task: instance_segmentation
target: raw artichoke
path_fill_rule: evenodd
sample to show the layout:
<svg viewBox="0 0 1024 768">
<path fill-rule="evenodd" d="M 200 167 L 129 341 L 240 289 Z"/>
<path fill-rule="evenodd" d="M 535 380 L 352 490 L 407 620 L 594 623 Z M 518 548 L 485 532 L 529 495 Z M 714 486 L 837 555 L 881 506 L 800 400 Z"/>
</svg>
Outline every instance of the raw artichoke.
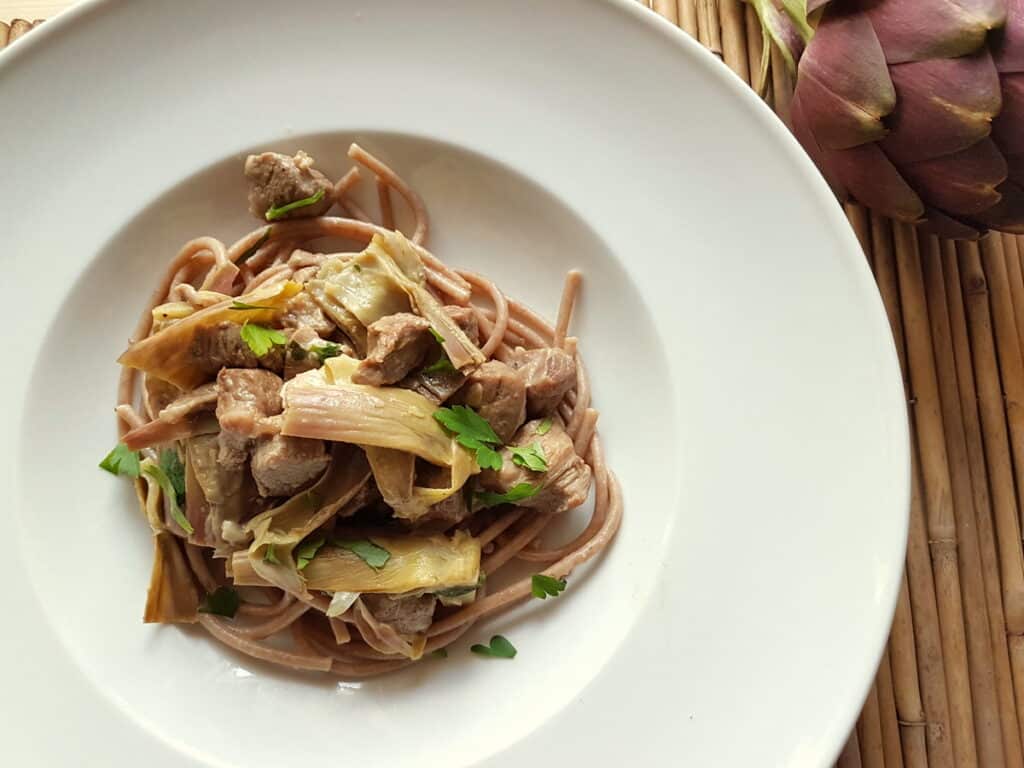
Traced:
<svg viewBox="0 0 1024 768">
<path fill-rule="evenodd" d="M 948 237 L 973 238 L 990 228 L 1024 234 L 1024 0 L 749 0 L 758 12 L 765 30 L 798 73 L 791 108 L 793 131 L 840 197 L 853 199 L 895 219 L 923 224 L 932 231 Z"/>
</svg>

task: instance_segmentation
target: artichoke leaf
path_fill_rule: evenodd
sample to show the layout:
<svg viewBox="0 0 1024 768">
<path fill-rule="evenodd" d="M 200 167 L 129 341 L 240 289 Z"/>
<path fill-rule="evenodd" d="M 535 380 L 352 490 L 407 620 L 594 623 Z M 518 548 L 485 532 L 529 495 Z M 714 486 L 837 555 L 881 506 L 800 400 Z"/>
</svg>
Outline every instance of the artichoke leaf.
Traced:
<svg viewBox="0 0 1024 768">
<path fill-rule="evenodd" d="M 205 382 L 206 376 L 192 353 L 192 344 L 198 331 L 226 322 L 242 323 L 269 323 L 292 297 L 299 293 L 302 287 L 297 282 L 285 281 L 280 283 L 260 287 L 235 299 L 229 297 L 217 304 L 189 315 L 145 338 L 132 344 L 117 361 L 124 366 L 137 369 L 188 391 Z M 258 308 L 252 309 L 232 309 L 240 303 Z"/>
<path fill-rule="evenodd" d="M 402 594 L 419 590 L 427 592 L 477 585 L 480 573 L 481 546 L 478 540 L 462 530 L 451 537 L 439 535 L 428 536 L 371 536 L 372 543 L 390 552 L 390 557 L 380 569 L 374 569 L 353 552 L 330 543 L 322 548 L 303 572 L 309 589 L 339 592 Z"/>
<path fill-rule="evenodd" d="M 246 524 L 245 529 L 255 536 L 246 556 L 253 571 L 264 580 L 300 597 L 309 596 L 293 555 L 294 548 L 307 536 L 334 516 L 340 508 L 354 497 L 369 479 L 370 470 L 362 451 L 351 445 L 337 445 L 332 453 L 331 464 L 317 483 L 311 489 L 295 495 L 279 506 L 261 513 Z M 267 547 L 273 544 L 274 562 L 267 560 Z M 237 558 L 233 558 L 233 567 L 237 567 Z"/>
<path fill-rule="evenodd" d="M 428 513 L 432 506 L 445 500 L 462 489 L 469 477 L 479 472 L 479 467 L 471 454 L 453 441 L 453 457 L 451 463 L 451 478 L 449 486 L 441 488 L 414 486 L 415 470 L 415 456 L 409 453 L 385 448 L 364 447 L 377 485 L 385 503 L 394 510 L 395 517 L 413 521 Z"/>
<path fill-rule="evenodd" d="M 154 535 L 154 559 L 143 620 L 147 623 L 194 623 L 197 619 L 199 596 L 192 578 L 192 572 L 182 552 L 175 536 L 165 530 Z"/>
</svg>

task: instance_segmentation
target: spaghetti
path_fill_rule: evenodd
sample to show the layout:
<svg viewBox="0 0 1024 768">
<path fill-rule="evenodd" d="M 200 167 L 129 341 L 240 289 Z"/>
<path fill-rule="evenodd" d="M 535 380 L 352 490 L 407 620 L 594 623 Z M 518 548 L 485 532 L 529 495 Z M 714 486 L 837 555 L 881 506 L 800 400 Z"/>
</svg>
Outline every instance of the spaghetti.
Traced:
<svg viewBox="0 0 1024 768">
<path fill-rule="evenodd" d="M 183 456 L 188 483 L 182 503 L 155 470 L 136 480 L 138 498 L 158 540 L 150 603 L 155 593 L 174 591 L 175 615 L 157 616 L 157 621 L 197 621 L 214 637 L 240 653 L 289 668 L 330 672 L 350 679 L 385 674 L 447 646 L 480 620 L 500 613 L 531 597 L 531 577 L 488 594 L 485 579 L 515 559 L 538 564 L 540 576 L 565 578 L 604 550 L 620 528 L 623 506 L 619 482 L 607 467 L 597 430 L 598 412 L 591 407 L 588 379 L 576 349 L 576 338 L 567 335 L 582 278 L 570 271 L 564 288 L 556 323 L 551 326 L 484 276 L 448 267 L 424 247 L 430 229 L 424 201 L 387 165 L 355 144 L 348 151 L 357 164 L 336 183 L 324 182 L 344 218 L 326 214 L 272 221 L 227 246 L 210 236 L 187 242 L 163 272 L 133 333 L 116 400 L 120 438 L 135 446 L 142 435 L 157 435 L 137 450 L 144 467 L 163 464 L 163 453 Z M 566 435 L 572 454 L 565 466 L 580 463 L 573 477 L 589 491 L 592 482 L 594 505 L 587 527 L 570 542 L 549 549 L 538 544 L 549 524 L 564 510 L 514 500 L 483 508 L 471 508 L 456 520 L 429 517 L 381 521 L 379 498 L 370 525 L 377 535 L 368 537 L 378 550 L 381 542 L 418 534 L 417 521 L 429 519 L 430 539 L 445 546 L 476 546 L 477 581 L 468 595 L 438 603 L 423 589 L 394 597 L 430 610 L 414 632 L 366 596 L 310 587 L 313 575 L 328 566 L 323 542 L 343 528 L 349 534 L 368 502 L 382 492 L 388 501 L 381 458 L 402 460 L 397 451 L 334 445 L 330 466 L 310 491 L 310 484 L 280 500 L 260 499 L 215 530 L 203 529 L 204 517 L 195 518 L 192 494 L 206 493 L 195 480 L 201 469 L 200 442 L 219 440 L 218 464 L 224 464 L 225 419 L 218 400 L 217 421 L 199 408 L 184 421 L 170 423 L 168 404 L 192 396 L 198 403 L 202 387 L 175 387 L 130 355 L 143 344 L 203 314 L 251 306 L 237 300 L 262 292 L 263 297 L 297 286 L 317 298 L 311 284 L 335 265 L 373 264 L 366 255 L 324 255 L 307 250 L 315 239 L 339 237 L 371 248 L 386 238 L 409 250 L 420 269 L 427 296 L 410 301 L 415 312 L 425 302 L 468 311 L 466 321 L 479 329 L 479 347 L 469 341 L 474 362 L 454 372 L 459 382 L 480 368 L 479 360 L 521 376 L 512 366 L 533 351 L 560 351 L 575 365 L 570 387 L 546 405 L 548 418 L 527 424 L 513 424 L 517 436 L 527 429 L 539 446 L 551 423 Z M 311 530 L 302 529 L 305 543 L 318 536 L 320 551 L 306 558 L 307 568 L 275 564 L 273 537 L 253 521 L 274 521 L 292 514 Z M 291 379 L 283 385 L 284 416 L 270 414 L 249 443 L 271 440 L 288 425 Z M 365 174 L 372 178 L 381 216 L 375 224 L 350 196 Z M 366 365 L 365 351 L 347 328 L 336 327 L 325 341 L 331 348 L 351 349 L 351 366 Z M 407 205 L 415 221 L 409 240 L 395 238 L 392 193 Z M 204 610 L 198 596 L 233 589 L 239 602 L 233 611 Z M 340 376 L 342 359 L 330 360 L 302 376 Z M 459 445 L 450 470 L 445 470 L 456 487 L 459 463 L 472 453 Z M 281 307 L 252 306 L 246 317 L 280 317 Z M 294 511 L 305 494 L 317 508 L 305 517 Z M 488 473 L 481 467 L 471 466 L 465 488 Z M 444 497 L 444 488 L 413 488 L 432 499 Z M 204 499 L 204 514 L 229 503 L 219 499 Z M 506 455 L 504 469 L 490 472 L 500 480 L 502 472 L 518 471 Z M 556 481 L 538 473 L 538 494 Z M 352 556 L 340 544 L 329 557 Z M 447 333 L 443 351 L 462 331 Z M 489 445 L 499 455 L 508 439 Z M 187 571 L 174 573 L 174 562 L 187 564 Z M 305 330 L 288 329 L 294 343 Z M 243 467 L 243 484 L 253 484 Z M 218 387 L 225 387 L 223 375 L 217 375 Z M 160 613 L 147 604 L 147 616 Z M 187 508 L 172 515 L 179 502 Z M 178 550 L 168 559 L 159 553 Z"/>
</svg>

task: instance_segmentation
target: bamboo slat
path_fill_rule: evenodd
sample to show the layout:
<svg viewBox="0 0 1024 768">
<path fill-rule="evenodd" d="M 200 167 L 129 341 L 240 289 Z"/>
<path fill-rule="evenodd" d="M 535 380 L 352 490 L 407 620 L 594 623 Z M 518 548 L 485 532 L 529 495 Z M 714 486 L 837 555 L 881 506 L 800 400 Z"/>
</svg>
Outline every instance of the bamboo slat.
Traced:
<svg viewBox="0 0 1024 768">
<path fill-rule="evenodd" d="M 845 211 L 874 273 L 893 334 L 910 406 L 912 434 L 912 489 L 907 559 L 889 641 L 858 721 L 837 761 L 842 768 L 901 768 L 1024 767 L 1024 552 L 1020 538 L 1024 513 L 1019 496 L 1024 475 L 1024 251 L 1019 237 L 993 234 L 976 243 L 941 241 L 848 204 Z M 787 125 L 794 79 L 771 48 L 766 81 L 758 83 L 765 42 L 757 16 L 743 0 L 638 0 L 721 56 L 734 73 L 761 91 Z M 17 19 L 0 25 L 0 48 L 21 37 L 35 24 Z"/>
</svg>

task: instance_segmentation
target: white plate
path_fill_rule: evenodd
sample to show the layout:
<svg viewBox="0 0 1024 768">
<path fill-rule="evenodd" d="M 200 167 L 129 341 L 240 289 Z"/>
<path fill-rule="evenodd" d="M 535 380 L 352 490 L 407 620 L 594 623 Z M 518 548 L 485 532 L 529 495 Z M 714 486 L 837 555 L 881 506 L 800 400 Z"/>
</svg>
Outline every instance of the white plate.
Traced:
<svg viewBox="0 0 1024 768">
<path fill-rule="evenodd" d="M 110 0 L 80 6 L 0 54 L 0 146 L 6 147 L 1 196 L 6 361 L 2 380 L 5 556 L 0 559 L 6 618 L 0 649 L 5 702 L 0 732 L 6 758 L 20 765 L 227 765 L 491 766 L 621 764 L 823 766 L 834 758 L 855 718 L 883 645 L 901 572 L 908 492 L 907 433 L 896 359 L 874 283 L 840 210 L 808 160 L 765 107 L 708 52 L 634 2 L 468 0 L 464 2 Z M 433 215 L 433 249 L 449 262 L 484 272 L 544 314 L 553 314 L 564 269 L 580 265 L 588 278 L 576 328 L 591 372 L 608 456 L 626 488 L 626 522 L 608 557 L 574 577 L 566 594 L 475 628 L 449 657 L 382 679 L 352 685 L 275 672 L 227 651 L 201 633 L 140 623 L 151 549 L 129 490 L 95 468 L 114 440 L 111 412 L 118 354 L 157 271 L 186 239 L 204 232 L 228 241 L 247 229 L 240 158 L 251 148 L 306 148 L 337 174 L 353 137 L 381 155 L 422 192 Z M 478 659 L 465 646 L 496 631 L 508 633 L 520 650 L 512 662 Z"/>
</svg>

